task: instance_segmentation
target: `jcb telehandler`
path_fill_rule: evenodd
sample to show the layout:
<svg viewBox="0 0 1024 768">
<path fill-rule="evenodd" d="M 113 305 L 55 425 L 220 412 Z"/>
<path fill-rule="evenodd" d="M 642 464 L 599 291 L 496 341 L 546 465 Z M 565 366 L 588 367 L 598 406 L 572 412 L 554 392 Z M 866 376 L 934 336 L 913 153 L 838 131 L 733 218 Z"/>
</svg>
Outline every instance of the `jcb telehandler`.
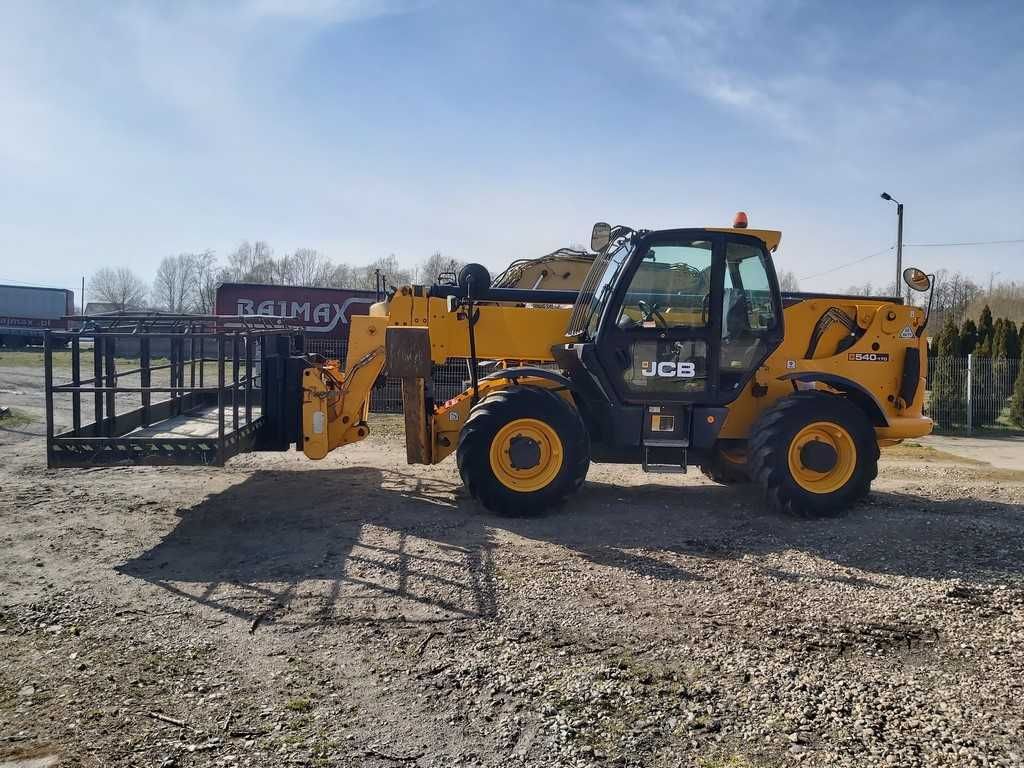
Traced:
<svg viewBox="0 0 1024 768">
<path fill-rule="evenodd" d="M 637 463 L 646 471 L 683 471 L 695 464 L 719 482 L 757 482 L 771 509 L 802 516 L 832 515 L 867 494 L 877 471 L 879 448 L 931 432 L 931 420 L 922 415 L 927 360 L 926 313 L 895 298 L 780 293 L 771 255 L 782 237 L 778 231 L 747 229 L 744 216 L 734 227 L 650 231 L 596 224 L 592 237 L 593 263 L 577 291 L 493 287 L 485 267 L 468 264 L 454 285 L 400 286 L 351 324 L 347 362 L 320 361 L 302 371 L 302 448 L 313 460 L 367 436 L 371 387 L 384 368 L 402 381 L 408 463 L 433 464 L 455 452 L 461 477 L 472 496 L 497 514 L 533 514 L 555 505 L 583 484 L 591 461 Z M 467 391 L 445 402 L 434 401 L 430 365 L 461 357 L 470 359 Z M 911 289 L 928 290 L 931 278 L 913 267 L 903 275 Z M 484 360 L 491 372 L 477 378 Z"/>
</svg>

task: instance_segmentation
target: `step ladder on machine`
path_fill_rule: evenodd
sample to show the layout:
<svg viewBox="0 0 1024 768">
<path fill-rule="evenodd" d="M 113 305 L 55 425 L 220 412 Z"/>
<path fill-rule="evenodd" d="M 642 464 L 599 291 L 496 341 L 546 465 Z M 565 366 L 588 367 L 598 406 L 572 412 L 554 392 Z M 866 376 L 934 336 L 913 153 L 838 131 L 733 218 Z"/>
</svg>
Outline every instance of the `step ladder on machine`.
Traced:
<svg viewBox="0 0 1024 768">
<path fill-rule="evenodd" d="M 687 450 L 690 444 L 689 435 L 689 409 L 681 406 L 649 405 L 645 409 L 641 448 L 642 458 L 642 468 L 645 473 L 687 473 Z"/>
</svg>

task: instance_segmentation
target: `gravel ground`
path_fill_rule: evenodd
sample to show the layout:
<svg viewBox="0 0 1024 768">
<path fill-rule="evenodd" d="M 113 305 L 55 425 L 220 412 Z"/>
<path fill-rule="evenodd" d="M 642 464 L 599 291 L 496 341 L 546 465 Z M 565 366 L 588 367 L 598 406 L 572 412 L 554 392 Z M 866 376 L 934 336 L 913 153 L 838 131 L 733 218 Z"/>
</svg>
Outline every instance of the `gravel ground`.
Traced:
<svg viewBox="0 0 1024 768">
<path fill-rule="evenodd" d="M 397 420 L 384 418 L 369 441 L 312 463 L 293 453 L 242 455 L 225 468 L 144 468 L 49 471 L 37 427 L 0 434 L 0 764 L 110 766 L 705 766 L 1024 766 L 1024 474 L 911 447 L 888 453 L 870 499 L 840 519 L 805 523 L 766 514 L 750 490 L 717 486 L 699 476 L 645 476 L 635 468 L 594 465 L 583 493 L 545 518 L 508 520 L 484 514 L 462 495 L 452 462 L 428 468 L 404 466 Z"/>
</svg>

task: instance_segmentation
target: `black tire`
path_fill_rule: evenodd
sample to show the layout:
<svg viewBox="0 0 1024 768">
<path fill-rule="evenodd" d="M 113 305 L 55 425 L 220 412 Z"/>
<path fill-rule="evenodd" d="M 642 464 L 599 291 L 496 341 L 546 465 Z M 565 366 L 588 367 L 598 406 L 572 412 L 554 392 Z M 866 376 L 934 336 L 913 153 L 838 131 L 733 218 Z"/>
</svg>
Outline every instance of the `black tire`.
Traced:
<svg viewBox="0 0 1024 768">
<path fill-rule="evenodd" d="M 878 445 L 873 426 L 864 411 L 844 397 L 821 392 L 799 392 L 782 399 L 763 413 L 752 429 L 749 447 L 749 464 L 751 476 L 760 486 L 770 510 L 789 515 L 807 518 L 835 516 L 868 494 L 871 483 L 877 475 Z M 826 492 L 816 492 L 808 489 L 795 477 L 789 461 L 790 446 L 802 429 L 818 422 L 824 422 L 840 427 L 849 437 L 855 452 L 852 472 L 842 485 Z"/>
<path fill-rule="evenodd" d="M 566 496 L 578 490 L 584 483 L 590 460 L 589 436 L 577 410 L 552 391 L 533 387 L 510 387 L 487 396 L 473 408 L 461 432 L 456 457 L 461 478 L 471 496 L 493 513 L 504 516 L 528 516 L 539 515 L 562 502 Z M 558 438 L 561 449 L 561 462 L 552 479 L 542 487 L 526 492 L 510 488 L 496 475 L 491 463 L 491 445 L 505 426 L 518 419 L 532 419 L 548 425 Z"/>
<path fill-rule="evenodd" d="M 700 470 L 706 477 L 714 482 L 725 485 L 743 484 L 751 482 L 748 463 L 738 463 L 730 460 L 721 449 L 716 448 L 714 454 L 707 462 L 700 465 Z"/>
</svg>

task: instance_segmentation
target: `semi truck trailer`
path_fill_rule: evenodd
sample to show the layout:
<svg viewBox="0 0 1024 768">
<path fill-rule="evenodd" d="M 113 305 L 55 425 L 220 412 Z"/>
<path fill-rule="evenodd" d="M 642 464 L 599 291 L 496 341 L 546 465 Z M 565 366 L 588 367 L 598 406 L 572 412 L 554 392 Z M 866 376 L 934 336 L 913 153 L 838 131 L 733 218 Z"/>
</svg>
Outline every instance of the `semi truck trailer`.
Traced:
<svg viewBox="0 0 1024 768">
<path fill-rule="evenodd" d="M 46 330 L 66 330 L 68 326 L 67 316 L 73 315 L 75 311 L 74 294 L 71 290 L 30 286 L 0 285 L 0 345 L 15 349 L 30 345 L 42 345 Z"/>
</svg>

